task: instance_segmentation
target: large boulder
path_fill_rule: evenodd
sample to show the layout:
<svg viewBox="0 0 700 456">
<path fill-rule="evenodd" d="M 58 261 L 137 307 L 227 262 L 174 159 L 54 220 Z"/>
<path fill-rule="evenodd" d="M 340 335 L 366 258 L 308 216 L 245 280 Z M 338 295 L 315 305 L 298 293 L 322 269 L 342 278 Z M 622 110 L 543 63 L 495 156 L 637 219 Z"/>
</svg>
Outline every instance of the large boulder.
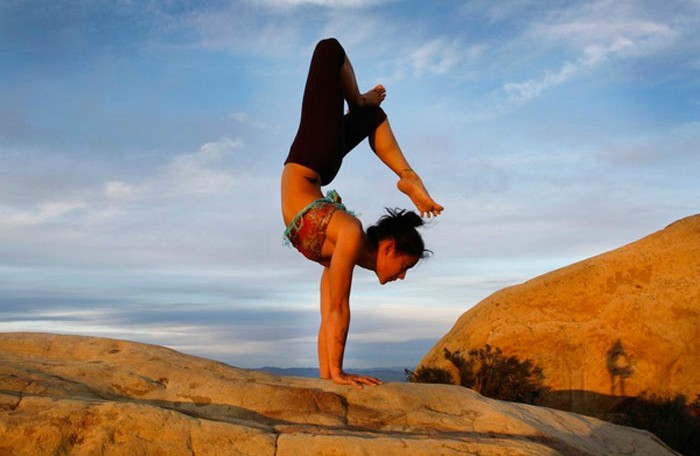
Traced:
<svg viewBox="0 0 700 456">
<path fill-rule="evenodd" d="M 335 385 L 328 381 L 278 376 L 235 368 L 160 347 L 110 339 L 25 333 L 0 334 L 0 454 L 37 456 L 59 454 L 84 455 L 217 455 L 240 454 L 263 455 L 339 454 L 348 455 L 448 455 L 452 454 L 567 455 L 669 455 L 674 453 L 650 433 L 560 411 L 491 400 L 458 386 L 393 383 L 361 390 Z"/>
<path fill-rule="evenodd" d="M 676 222 L 664 229 L 623 247 L 577 263 L 494 293 L 463 314 L 452 328 L 423 359 L 420 366 L 455 370 L 445 358 L 444 349 L 466 353 L 471 349 L 481 348 L 488 344 L 522 360 L 529 359 L 543 369 L 545 384 L 553 389 L 548 404 L 570 410 L 601 415 L 615 406 L 620 397 L 642 395 L 671 396 L 682 394 L 692 401 L 700 391 L 700 214 Z"/>
</svg>

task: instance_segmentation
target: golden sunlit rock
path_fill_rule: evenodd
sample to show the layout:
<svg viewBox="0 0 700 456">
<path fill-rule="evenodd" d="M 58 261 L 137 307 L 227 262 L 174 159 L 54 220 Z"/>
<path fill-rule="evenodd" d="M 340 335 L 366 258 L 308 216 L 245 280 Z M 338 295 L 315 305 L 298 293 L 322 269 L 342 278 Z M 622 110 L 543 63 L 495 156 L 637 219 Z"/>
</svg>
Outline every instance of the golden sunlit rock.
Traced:
<svg viewBox="0 0 700 456">
<path fill-rule="evenodd" d="M 649 433 L 566 412 L 492 400 L 459 386 L 394 383 L 359 390 L 316 379 L 284 377 L 240 369 L 157 346 L 100 338 L 23 333 L 0 334 L 0 454 L 23 455 L 231 455 L 461 455 L 465 454 L 502 455 L 604 454 L 611 455 L 668 455 L 675 454 Z"/>
<path fill-rule="evenodd" d="M 452 328 L 422 360 L 421 366 L 452 368 L 443 356 L 443 348 L 464 353 L 488 344 L 522 360 L 529 359 L 544 369 L 545 383 L 555 390 L 546 403 L 569 410 L 600 415 L 615 406 L 622 396 L 682 394 L 692 401 L 700 391 L 700 214 L 676 222 L 664 229 L 623 247 L 571 265 L 494 293 L 463 314 Z"/>
</svg>

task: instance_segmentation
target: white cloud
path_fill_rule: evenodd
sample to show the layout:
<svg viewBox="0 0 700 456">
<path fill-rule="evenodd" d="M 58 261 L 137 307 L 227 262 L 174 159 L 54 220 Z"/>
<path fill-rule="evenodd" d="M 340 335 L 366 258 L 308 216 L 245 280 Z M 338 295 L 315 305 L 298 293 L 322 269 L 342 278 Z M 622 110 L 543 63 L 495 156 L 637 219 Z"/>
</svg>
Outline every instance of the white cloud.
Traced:
<svg viewBox="0 0 700 456">
<path fill-rule="evenodd" d="M 261 3 L 273 7 L 291 7 L 311 5 L 333 8 L 369 7 L 386 3 L 394 0 L 262 0 L 258 3 Z"/>
<path fill-rule="evenodd" d="M 360 34 L 364 36 L 365 43 L 356 43 L 354 47 L 360 49 L 368 46 L 367 41 L 390 42 L 390 45 L 382 49 L 381 53 L 395 57 L 379 64 L 379 67 L 386 66 L 386 74 L 378 82 L 389 83 L 412 78 L 429 82 L 422 87 L 430 88 L 430 78 L 434 77 L 447 76 L 452 79 L 463 79 L 467 76 L 471 76 L 472 70 L 464 69 L 483 55 L 486 48 L 483 44 L 469 43 L 460 38 L 451 36 L 442 36 L 431 39 L 403 41 L 394 37 L 406 34 L 404 30 L 399 27 L 387 32 L 387 27 L 378 22 L 373 29 L 367 29 L 366 23 Z M 370 52 L 377 51 L 383 44 L 369 44 Z M 368 69 L 360 69 L 359 74 L 364 73 Z M 384 34 L 388 35 L 386 39 L 382 39 Z"/>
<path fill-rule="evenodd" d="M 456 7 L 456 12 L 462 16 L 467 17 L 482 17 L 491 23 L 494 23 L 515 18 L 521 20 L 529 14 L 533 14 L 542 3 L 535 0 L 515 0 L 503 1 L 481 0 L 472 0 L 468 2 L 461 2 Z"/>
<path fill-rule="evenodd" d="M 246 113 L 242 112 L 236 112 L 229 114 L 229 118 L 237 122 L 244 123 L 248 121 L 248 117 L 249 117 Z"/>
<path fill-rule="evenodd" d="M 507 95 L 509 101 L 520 102 L 526 102 L 539 96 L 543 91 L 566 82 L 583 72 L 590 70 L 617 55 L 623 54 L 627 51 L 636 47 L 634 41 L 620 36 L 607 46 L 597 45 L 588 45 L 583 50 L 583 55 L 574 62 L 568 61 L 563 63 L 561 67 L 555 72 L 545 71 L 545 75 L 539 79 L 531 79 L 527 81 L 518 83 L 505 83 L 503 88 Z"/>
<path fill-rule="evenodd" d="M 578 47 L 587 47 L 591 45 L 596 45 L 607 48 L 617 41 L 627 41 L 634 44 L 634 49 L 641 53 L 654 51 L 671 43 L 678 34 L 671 25 L 655 21 L 642 17 L 642 13 L 638 13 L 616 2 L 612 4 L 605 1 L 596 3 L 597 8 L 577 8 L 567 11 L 565 15 L 555 17 L 548 23 L 542 22 L 533 26 L 528 32 L 535 38 L 543 39 L 551 43 L 569 43 Z"/>
<path fill-rule="evenodd" d="M 133 195 L 133 187 L 123 182 L 119 181 L 107 181 L 104 186 L 104 191 L 105 195 L 109 198 L 118 199 L 122 199 L 130 197 Z"/>
<path fill-rule="evenodd" d="M 154 193 L 159 193 L 169 196 L 181 194 L 200 194 L 219 193 L 228 190 L 236 181 L 233 175 L 225 169 L 220 169 L 218 165 L 231 152 L 242 147 L 242 141 L 224 138 L 216 142 L 206 143 L 195 153 L 181 155 L 175 158 L 149 186 L 149 190 Z"/>
<path fill-rule="evenodd" d="M 575 75 L 583 66 L 579 63 L 566 62 L 557 72 L 546 72 L 544 77 L 540 79 L 532 79 L 524 82 L 516 83 L 505 83 L 503 87 L 509 101 L 518 102 L 526 102 L 537 97 L 543 91 L 549 88 L 560 84 L 566 81 Z"/>
<path fill-rule="evenodd" d="M 294 50 L 301 40 L 303 28 L 301 26 L 302 18 L 291 13 L 281 14 L 289 9 L 262 8 L 266 3 L 240 2 L 233 2 L 227 9 L 219 10 L 200 10 L 187 16 L 183 23 L 186 28 L 192 29 L 197 33 L 198 37 L 186 46 L 222 50 L 252 54 L 257 56 L 286 55 Z"/>
<path fill-rule="evenodd" d="M 617 59 L 649 55 L 673 43 L 678 34 L 669 25 L 645 19 L 635 12 L 629 3 L 604 0 L 591 4 L 587 4 L 564 11 L 549 18 L 549 22 L 541 22 L 533 26 L 527 33 L 527 42 L 542 42 L 551 46 L 569 45 L 580 56 L 573 60 L 566 61 L 555 71 L 545 70 L 544 76 L 521 82 L 509 82 L 504 84 L 503 88 L 509 101 L 521 103 L 532 100 L 546 90 L 566 82 L 607 62 Z"/>
<path fill-rule="evenodd" d="M 233 152 L 243 148 L 243 141 L 225 137 L 220 140 L 203 144 L 198 151 L 179 155 L 175 157 L 152 176 L 140 182 L 128 183 L 116 180 L 107 181 L 104 186 L 104 194 L 111 199 L 119 200 L 144 200 L 156 198 L 173 198 L 178 196 L 193 195 L 219 194 L 227 191 L 236 183 L 237 179 L 226 165 L 233 157 Z"/>
<path fill-rule="evenodd" d="M 271 132 L 275 127 L 267 123 L 253 118 L 245 112 L 234 112 L 226 116 L 231 120 L 242 125 L 253 128 L 257 130 Z"/>
<path fill-rule="evenodd" d="M 196 196 L 203 197 L 226 194 L 238 181 L 231 164 L 235 159 L 235 152 L 243 147 L 242 141 L 225 137 L 217 141 L 205 143 L 196 152 L 178 155 L 152 175 L 141 180 L 119 179 L 109 179 L 96 187 L 89 187 L 87 181 L 76 180 L 80 183 L 63 189 L 64 194 L 53 194 L 46 191 L 36 196 L 39 201 L 19 207 L 6 202 L 4 206 L 0 206 L 0 226 L 9 229 L 17 229 L 58 224 L 64 227 L 71 226 L 82 230 L 87 228 L 87 224 L 112 222 L 115 217 L 128 215 L 133 205 L 151 204 L 151 200 L 173 200 L 186 196 Z M 67 170 L 56 169 L 54 174 L 59 175 Z M 59 235 L 60 230 L 57 225 L 53 234 Z"/>
<path fill-rule="evenodd" d="M 47 224 L 58 221 L 63 217 L 75 211 L 86 208 L 86 203 L 79 201 L 49 201 L 39 204 L 34 210 L 15 210 L 11 208 L 0 211 L 0 226 L 9 229 L 15 229 Z"/>
<path fill-rule="evenodd" d="M 457 44 L 453 42 L 449 42 L 445 39 L 440 38 L 432 40 L 418 47 L 409 54 L 408 60 L 413 70 L 414 74 L 418 77 L 426 75 L 439 75 L 447 73 L 455 67 L 461 60 L 461 53 Z"/>
<path fill-rule="evenodd" d="M 225 137 L 213 142 L 208 142 L 202 145 L 198 151 L 193 153 L 183 154 L 175 157 L 171 163 L 167 168 L 177 170 L 200 169 L 204 168 L 215 163 L 231 152 L 243 146 L 242 140 Z"/>
</svg>

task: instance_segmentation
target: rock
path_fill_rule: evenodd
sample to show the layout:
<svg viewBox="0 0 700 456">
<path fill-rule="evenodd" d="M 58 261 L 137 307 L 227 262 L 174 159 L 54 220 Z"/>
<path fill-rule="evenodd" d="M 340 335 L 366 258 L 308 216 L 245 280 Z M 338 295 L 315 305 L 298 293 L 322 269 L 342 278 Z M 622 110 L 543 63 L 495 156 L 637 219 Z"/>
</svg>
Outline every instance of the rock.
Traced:
<svg viewBox="0 0 700 456">
<path fill-rule="evenodd" d="M 679 221 L 634 243 L 496 292 L 462 315 L 448 334 L 444 336 L 422 360 L 420 366 L 449 368 L 449 363 L 444 359 L 443 350 L 467 352 L 488 344 L 522 360 L 529 359 L 544 369 L 545 384 L 554 389 L 548 404 L 570 410 L 600 415 L 615 406 L 621 396 L 682 394 L 692 401 L 700 391 L 700 214 Z"/>
<path fill-rule="evenodd" d="M 649 433 L 566 412 L 492 400 L 459 386 L 395 383 L 359 390 L 316 379 L 285 377 L 241 369 L 156 346 L 110 339 L 30 333 L 0 333 L 0 454 L 21 455 L 115 455 L 219 455 L 240 454 L 263 455 L 337 454 L 350 455 L 434 455 L 438 454 L 581 455 L 608 454 L 667 455 L 675 454 Z"/>
</svg>

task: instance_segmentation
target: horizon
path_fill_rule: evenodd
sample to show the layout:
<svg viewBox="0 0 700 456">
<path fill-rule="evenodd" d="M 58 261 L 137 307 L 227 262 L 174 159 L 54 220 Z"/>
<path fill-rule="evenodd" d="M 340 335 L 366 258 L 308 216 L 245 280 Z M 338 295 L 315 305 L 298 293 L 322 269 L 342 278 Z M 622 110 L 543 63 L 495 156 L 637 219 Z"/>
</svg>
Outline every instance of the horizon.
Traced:
<svg viewBox="0 0 700 456">
<path fill-rule="evenodd" d="M 86 335 L 148 342 L 244 368 L 316 366 L 319 267 L 283 245 L 278 178 L 298 125 L 302 92 L 313 47 L 322 37 L 337 36 L 350 57 L 362 91 L 382 82 L 389 91 L 383 106 L 406 156 L 445 211 L 421 231 L 433 257 L 410 270 L 405 281 L 380 286 L 372 273 L 356 269 L 351 298 L 352 318 L 344 363 L 349 368 L 414 367 L 462 314 L 494 292 L 635 241 L 697 212 L 700 189 L 700 4 L 696 1 L 571 1 L 545 5 L 526 1 L 431 2 L 382 0 L 210 0 L 195 3 L 147 1 L 140 4 L 83 0 L 31 0 L 0 3 L 0 39 L 4 44 L 0 80 L 0 330 Z M 395 187 L 396 180 L 363 143 L 350 154 L 332 185 L 368 227 L 389 207 L 414 208 Z"/>
</svg>

